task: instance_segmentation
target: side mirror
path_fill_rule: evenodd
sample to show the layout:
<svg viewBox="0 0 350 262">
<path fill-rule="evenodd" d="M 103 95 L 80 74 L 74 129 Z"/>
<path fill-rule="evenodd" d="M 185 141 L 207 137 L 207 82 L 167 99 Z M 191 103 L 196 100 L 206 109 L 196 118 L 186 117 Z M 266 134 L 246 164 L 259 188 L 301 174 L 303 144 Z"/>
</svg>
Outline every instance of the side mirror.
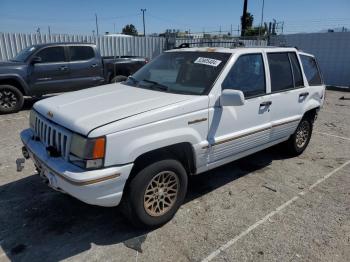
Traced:
<svg viewBox="0 0 350 262">
<path fill-rule="evenodd" d="M 41 57 L 35 56 L 31 59 L 31 62 L 32 64 L 41 63 L 42 61 Z"/>
<path fill-rule="evenodd" d="M 237 106 L 244 105 L 245 101 L 244 95 L 242 91 L 229 89 L 224 89 L 222 92 L 220 99 L 220 102 L 221 106 Z"/>
</svg>

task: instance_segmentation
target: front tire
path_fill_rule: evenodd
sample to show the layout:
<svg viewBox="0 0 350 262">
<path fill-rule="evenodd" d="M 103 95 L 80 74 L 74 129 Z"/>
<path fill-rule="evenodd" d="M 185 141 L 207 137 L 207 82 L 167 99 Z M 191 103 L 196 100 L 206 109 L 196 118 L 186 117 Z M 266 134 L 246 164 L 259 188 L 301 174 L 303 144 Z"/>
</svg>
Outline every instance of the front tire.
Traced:
<svg viewBox="0 0 350 262">
<path fill-rule="evenodd" d="M 0 85 L 0 114 L 6 114 L 18 112 L 23 107 L 24 99 L 23 95 L 20 90 L 19 91 L 16 87 L 9 85 Z"/>
<path fill-rule="evenodd" d="M 300 122 L 296 130 L 292 136 L 289 139 L 286 144 L 288 153 L 293 156 L 297 156 L 303 153 L 306 148 L 308 145 L 311 138 L 313 127 L 313 121 L 309 118 L 311 117 L 304 117 Z"/>
<path fill-rule="evenodd" d="M 186 196 L 188 180 L 186 171 L 179 161 L 172 159 L 166 159 L 151 164 L 141 169 L 131 181 L 126 190 L 126 195 L 123 200 L 124 210 L 124 215 L 135 225 L 141 227 L 156 227 L 164 224 L 170 220 L 174 215 L 183 202 Z"/>
</svg>

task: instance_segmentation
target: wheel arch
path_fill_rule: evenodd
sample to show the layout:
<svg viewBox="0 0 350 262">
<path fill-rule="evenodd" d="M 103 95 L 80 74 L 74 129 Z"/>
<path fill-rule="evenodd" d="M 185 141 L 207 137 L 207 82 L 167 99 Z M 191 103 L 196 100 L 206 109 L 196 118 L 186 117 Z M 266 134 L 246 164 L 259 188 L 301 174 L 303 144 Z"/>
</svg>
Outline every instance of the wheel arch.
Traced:
<svg viewBox="0 0 350 262">
<path fill-rule="evenodd" d="M 0 85 L 10 85 L 16 87 L 23 95 L 27 95 L 28 94 L 26 85 L 25 85 L 21 79 L 15 76 L 7 77 L 1 77 L 0 75 Z"/>
<path fill-rule="evenodd" d="M 195 159 L 194 150 L 190 142 L 181 142 L 156 149 L 146 152 L 140 155 L 135 159 L 133 167 L 129 176 L 127 180 L 126 185 L 134 178 L 141 169 L 157 160 L 169 158 L 178 160 L 184 167 L 188 175 L 196 174 L 196 166 Z"/>
<path fill-rule="evenodd" d="M 320 107 L 318 106 L 316 107 L 310 108 L 306 111 L 305 112 L 303 116 L 303 118 L 306 117 L 312 120 L 312 124 L 313 123 L 317 116 L 318 112 L 320 109 Z"/>
</svg>

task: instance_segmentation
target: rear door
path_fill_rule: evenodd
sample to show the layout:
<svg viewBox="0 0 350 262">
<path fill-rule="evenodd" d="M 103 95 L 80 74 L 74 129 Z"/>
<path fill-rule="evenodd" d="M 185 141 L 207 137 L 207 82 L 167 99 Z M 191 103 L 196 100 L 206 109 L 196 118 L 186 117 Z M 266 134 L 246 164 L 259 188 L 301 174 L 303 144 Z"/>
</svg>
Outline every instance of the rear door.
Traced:
<svg viewBox="0 0 350 262">
<path fill-rule="evenodd" d="M 102 60 L 99 55 L 96 54 L 94 48 L 88 45 L 84 46 L 73 45 L 68 47 L 69 64 L 71 83 L 71 87 L 73 90 L 77 90 L 90 87 L 99 85 L 104 82 Z"/>
<path fill-rule="evenodd" d="M 271 135 L 271 140 L 273 141 L 290 136 L 296 129 L 303 114 L 303 109 L 309 95 L 307 88 L 305 86 L 300 65 L 299 59 L 296 52 L 269 52 L 266 54 L 268 62 L 270 74 L 271 96 L 271 122 L 272 126 Z"/>
<path fill-rule="evenodd" d="M 49 93 L 53 93 L 62 92 L 66 91 L 66 88 L 69 83 L 69 70 L 64 48 L 64 46 L 55 46 L 51 47 L 46 47 L 38 51 L 33 57 L 40 57 L 42 62 L 31 64 L 29 71 L 30 84 L 32 91 L 33 89 L 33 94 L 38 95 Z"/>
</svg>

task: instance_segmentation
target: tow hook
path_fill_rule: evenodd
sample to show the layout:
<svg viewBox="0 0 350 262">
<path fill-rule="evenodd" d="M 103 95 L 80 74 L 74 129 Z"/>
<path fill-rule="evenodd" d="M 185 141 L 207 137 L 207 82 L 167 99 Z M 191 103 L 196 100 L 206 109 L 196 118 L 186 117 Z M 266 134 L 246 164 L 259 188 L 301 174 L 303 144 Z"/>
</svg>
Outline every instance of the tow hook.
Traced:
<svg viewBox="0 0 350 262">
<path fill-rule="evenodd" d="M 29 159 L 30 157 L 29 153 L 26 147 L 23 146 L 22 149 L 22 154 L 25 159 Z"/>
</svg>

